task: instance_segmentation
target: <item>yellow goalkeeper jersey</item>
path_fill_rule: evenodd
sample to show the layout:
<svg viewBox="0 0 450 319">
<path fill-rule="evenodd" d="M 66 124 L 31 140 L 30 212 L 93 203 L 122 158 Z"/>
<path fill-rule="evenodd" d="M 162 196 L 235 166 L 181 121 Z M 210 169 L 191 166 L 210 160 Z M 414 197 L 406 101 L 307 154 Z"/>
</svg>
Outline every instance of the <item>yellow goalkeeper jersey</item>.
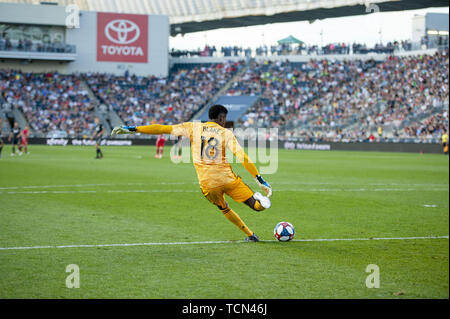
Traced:
<svg viewBox="0 0 450 319">
<path fill-rule="evenodd" d="M 258 173 L 253 163 L 251 163 L 232 132 L 214 122 L 208 122 L 204 123 L 198 122 L 186 122 L 173 126 L 171 134 L 175 135 L 189 137 L 191 144 L 191 149 L 193 161 L 201 187 L 208 189 L 219 187 L 235 181 L 237 177 L 233 171 L 231 166 L 226 159 L 226 149 L 231 150 L 239 159 L 244 166 L 249 170 L 252 175 L 256 176 Z"/>
</svg>

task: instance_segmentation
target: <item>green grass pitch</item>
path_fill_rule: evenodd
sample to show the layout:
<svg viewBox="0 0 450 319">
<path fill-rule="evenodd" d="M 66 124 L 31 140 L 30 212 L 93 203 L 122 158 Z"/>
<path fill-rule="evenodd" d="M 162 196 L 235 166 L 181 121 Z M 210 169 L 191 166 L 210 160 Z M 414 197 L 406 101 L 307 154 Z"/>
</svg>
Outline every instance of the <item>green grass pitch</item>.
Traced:
<svg viewBox="0 0 450 319">
<path fill-rule="evenodd" d="M 93 147 L 31 146 L 29 156 L 9 157 L 10 145 L 4 148 L 0 164 L 0 248 L 14 247 L 218 241 L 236 240 L 238 242 L 182 245 L 49 248 L 0 250 L 0 298 L 449 298 L 449 238 L 352 241 L 315 241 L 275 242 L 272 229 L 279 221 L 290 221 L 296 228 L 296 239 L 349 239 L 356 238 L 449 236 L 449 159 L 445 155 L 359 152 L 279 151 L 278 173 L 264 176 L 273 186 L 272 208 L 263 212 L 254 212 L 244 205 L 229 201 L 230 205 L 256 234 L 268 242 L 242 243 L 245 236 L 202 196 L 192 164 L 174 164 L 169 160 L 167 147 L 163 160 L 153 158 L 155 147 L 103 147 L 104 159 L 96 161 Z M 366 288 L 366 266 L 374 263 L 380 268 L 380 288 Z M 67 264 L 77 264 L 80 270 L 80 288 L 66 288 Z M 240 164 L 233 164 L 234 169 L 255 191 L 259 188 Z"/>
</svg>

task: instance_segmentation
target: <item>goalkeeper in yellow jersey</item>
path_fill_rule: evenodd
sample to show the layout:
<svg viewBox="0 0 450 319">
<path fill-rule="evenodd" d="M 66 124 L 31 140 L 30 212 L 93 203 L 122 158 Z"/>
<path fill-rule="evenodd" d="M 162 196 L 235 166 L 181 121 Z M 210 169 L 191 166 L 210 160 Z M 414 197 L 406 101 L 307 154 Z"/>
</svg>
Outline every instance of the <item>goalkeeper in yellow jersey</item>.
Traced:
<svg viewBox="0 0 450 319">
<path fill-rule="evenodd" d="M 187 122 L 176 125 L 160 125 L 156 124 L 145 126 L 119 126 L 114 128 L 110 135 L 139 133 L 150 134 L 169 134 L 188 137 L 190 139 L 193 162 L 197 173 L 201 190 L 204 195 L 210 202 L 218 207 L 227 219 L 233 223 L 247 235 L 246 241 L 259 242 L 258 238 L 229 206 L 224 197 L 225 193 L 238 203 L 242 202 L 256 211 L 261 211 L 272 206 L 269 198 L 272 194 L 272 188 L 259 174 L 257 169 L 239 144 L 232 132 L 225 128 L 226 118 L 228 111 L 223 105 L 213 105 L 209 110 L 209 121 L 205 123 L 195 122 Z M 252 191 L 233 171 L 230 164 L 226 160 L 226 149 L 231 150 L 250 174 L 255 178 L 267 196 Z"/>
</svg>

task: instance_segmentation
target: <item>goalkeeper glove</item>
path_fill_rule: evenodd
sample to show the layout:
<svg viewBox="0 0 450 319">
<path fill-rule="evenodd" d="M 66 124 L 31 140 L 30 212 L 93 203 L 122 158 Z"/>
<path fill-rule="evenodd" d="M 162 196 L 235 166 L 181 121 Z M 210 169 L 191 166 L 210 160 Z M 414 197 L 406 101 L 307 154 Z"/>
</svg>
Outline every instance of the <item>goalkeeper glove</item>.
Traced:
<svg viewBox="0 0 450 319">
<path fill-rule="evenodd" d="M 111 133 L 111 136 L 117 134 L 131 134 L 136 133 L 136 126 L 115 126 Z"/>
<path fill-rule="evenodd" d="M 265 193 L 266 193 L 267 197 L 270 197 L 272 194 L 272 189 L 269 183 L 266 182 L 262 177 L 263 176 L 257 175 L 256 178 L 256 180 Z"/>
</svg>

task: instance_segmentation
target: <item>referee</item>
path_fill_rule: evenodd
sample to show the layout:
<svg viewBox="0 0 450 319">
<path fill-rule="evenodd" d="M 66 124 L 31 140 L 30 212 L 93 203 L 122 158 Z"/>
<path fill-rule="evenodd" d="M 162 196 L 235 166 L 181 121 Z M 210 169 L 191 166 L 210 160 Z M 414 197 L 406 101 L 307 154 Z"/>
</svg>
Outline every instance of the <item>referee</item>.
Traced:
<svg viewBox="0 0 450 319">
<path fill-rule="evenodd" d="M 11 156 L 14 156 L 15 154 L 15 148 L 17 144 L 18 146 L 21 130 L 19 126 L 18 122 L 15 122 L 11 133 L 10 134 L 8 141 L 10 141 L 12 145 L 12 151 Z"/>
<path fill-rule="evenodd" d="M 1 159 L 1 155 L 4 144 L 2 137 L 2 121 L 0 118 L 0 157 Z"/>
<path fill-rule="evenodd" d="M 95 120 L 96 126 L 94 135 L 92 139 L 95 139 L 96 141 L 96 159 L 101 159 L 104 157 L 100 148 L 103 132 L 104 134 L 104 130 L 103 126 L 98 118 L 95 118 Z"/>
</svg>

